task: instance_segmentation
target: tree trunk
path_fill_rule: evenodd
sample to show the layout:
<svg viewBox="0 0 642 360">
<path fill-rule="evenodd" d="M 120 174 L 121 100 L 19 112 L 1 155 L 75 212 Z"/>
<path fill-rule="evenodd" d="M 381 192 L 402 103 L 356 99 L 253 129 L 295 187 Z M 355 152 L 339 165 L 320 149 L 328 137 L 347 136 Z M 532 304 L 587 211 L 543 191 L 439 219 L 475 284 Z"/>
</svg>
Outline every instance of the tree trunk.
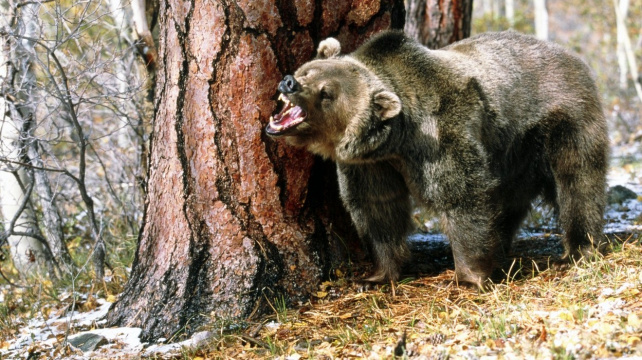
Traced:
<svg viewBox="0 0 642 360">
<path fill-rule="evenodd" d="M 404 30 L 408 35 L 414 38 L 431 49 L 435 49 L 443 47 L 453 42 L 469 37 L 471 29 L 472 0 L 453 0 L 449 1 L 429 0 L 407 0 L 406 24 Z"/>
<path fill-rule="evenodd" d="M 627 15 L 622 13 L 623 7 L 625 11 L 626 9 L 622 3 L 626 0 L 620 0 L 619 5 L 617 0 L 613 0 L 616 16 L 618 39 L 618 58 L 619 56 L 619 48 L 621 44 L 624 54 L 624 55 L 629 66 L 629 70 L 633 79 L 633 84 L 639 99 L 642 101 L 642 81 L 639 81 L 638 70 L 637 64 L 631 41 L 627 31 L 627 27 L 625 21 Z M 628 7 L 628 2 L 625 6 Z"/>
<path fill-rule="evenodd" d="M 625 26 L 623 29 L 624 22 L 616 21 L 617 37 L 617 56 L 620 74 L 619 83 L 620 90 L 623 91 L 628 88 L 628 66 L 625 48 L 625 38 L 627 30 Z M 629 0 L 620 0 L 615 2 L 616 10 L 619 10 L 620 16 L 625 20 L 628 14 Z M 616 17 L 617 19 L 617 12 Z"/>
<path fill-rule="evenodd" d="M 46 263 L 46 254 L 43 244 L 34 237 L 15 234 L 19 233 L 35 233 L 38 229 L 32 209 L 26 204 L 32 188 L 25 194 L 24 184 L 26 177 L 24 170 L 6 161 L 21 162 L 20 129 L 13 118 L 18 114 L 13 103 L 16 97 L 4 95 L 12 91 L 9 79 L 13 77 L 15 70 L 13 66 L 11 43 L 9 37 L 3 34 L 0 38 L 0 91 L 2 95 L 0 99 L 0 159 L 4 160 L 0 166 L 0 213 L 2 217 L 4 233 L 0 233 L 0 245 L 7 241 L 14 266 L 20 273 L 25 275 L 47 268 L 42 266 Z M 0 1 L 0 30 L 10 26 L 10 21 L 14 19 L 11 4 L 5 1 Z"/>
<path fill-rule="evenodd" d="M 316 43 L 330 35 L 336 36 L 348 52 L 378 30 L 404 25 L 403 2 L 396 0 L 370 1 L 307 1 L 281 2 L 276 0 L 250 1 L 190 1 L 164 0 L 161 4 L 155 110 L 144 223 L 129 283 L 109 314 L 109 324 L 142 327 L 144 342 L 160 338 L 175 339 L 178 332 L 191 333 L 212 316 L 218 319 L 243 319 L 267 309 L 267 303 L 281 296 L 293 303 L 306 298 L 328 272 L 333 260 L 339 259 L 341 245 L 332 235 L 346 218 L 336 194 L 328 195 L 336 185 L 335 177 L 327 172 L 332 166 L 314 159 L 311 155 L 266 137 L 262 130 L 276 107 L 277 83 L 314 55 Z"/>
<path fill-rule="evenodd" d="M 508 22 L 511 28 L 513 28 L 515 24 L 515 1 L 513 0 L 505 0 L 505 15 Z"/>
<path fill-rule="evenodd" d="M 536 37 L 543 40 L 548 40 L 548 13 L 546 5 L 546 0 L 534 0 L 535 23 L 535 27 Z"/>
<path fill-rule="evenodd" d="M 5 163 L 0 170 L 0 212 L 4 221 L 4 233 L 0 238 L 0 242 L 4 242 L 5 238 L 8 243 L 12 260 L 15 268 L 23 276 L 33 275 L 37 273 L 44 273 L 51 268 L 50 256 L 44 244 L 36 236 L 40 234 L 33 210 L 28 203 L 32 188 L 30 186 L 26 192 L 22 185 L 27 182 L 24 168 L 13 167 Z M 10 122 L 9 118 L 5 115 L 1 120 L 0 126 L 2 130 L 0 134 L 0 155 L 4 160 L 19 161 L 19 133 Z M 0 106 L 5 109 L 5 100 L 0 97 Z"/>
</svg>

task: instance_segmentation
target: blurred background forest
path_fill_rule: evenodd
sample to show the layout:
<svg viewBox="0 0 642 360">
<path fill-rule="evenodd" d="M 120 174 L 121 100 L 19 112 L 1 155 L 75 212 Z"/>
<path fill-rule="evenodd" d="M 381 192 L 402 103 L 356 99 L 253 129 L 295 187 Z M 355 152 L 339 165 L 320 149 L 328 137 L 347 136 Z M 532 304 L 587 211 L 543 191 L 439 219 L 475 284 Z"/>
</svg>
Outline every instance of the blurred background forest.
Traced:
<svg viewBox="0 0 642 360">
<path fill-rule="evenodd" d="M 569 1 L 548 1 L 545 5 L 547 13 L 547 39 L 558 43 L 579 54 L 595 72 L 599 89 L 603 95 L 604 107 L 610 127 L 613 144 L 632 141 L 640 137 L 640 106 L 641 100 L 635 88 L 635 81 L 640 82 L 640 65 L 642 61 L 642 1 L 638 0 L 593 1 L 571 0 Z M 472 30 L 473 35 L 481 32 L 506 30 L 512 28 L 523 33 L 536 34 L 536 9 L 539 1 L 517 0 L 513 1 L 495 0 L 478 0 L 473 3 L 474 8 Z M 631 64 L 627 63 L 625 45 L 618 28 L 615 9 L 616 3 L 622 14 L 635 63 L 634 67 L 637 73 L 631 74 Z M 511 16 L 510 9 L 509 2 L 513 2 L 513 11 Z"/>
<path fill-rule="evenodd" d="M 0 0 L 0 107 L 3 113 L 0 123 L 0 205 L 3 221 L 0 225 L 0 283 L 24 284 L 25 276 L 47 274 L 61 279 L 83 277 L 113 280 L 110 284 L 123 284 L 133 260 L 144 207 L 146 161 L 153 113 L 155 49 L 151 39 L 155 26 L 155 3 L 149 2 L 145 10 L 141 1 L 123 2 L 116 0 L 54 0 L 34 1 Z M 545 37 L 577 52 L 594 69 L 603 98 L 614 145 L 636 143 L 642 135 L 640 120 L 642 94 L 639 90 L 642 55 L 642 0 L 587 1 L 575 0 L 544 3 L 540 0 L 480 0 L 474 2 L 473 33 L 510 29 Z M 545 15 L 545 22 L 535 25 Z M 616 6 L 620 14 L 619 27 Z"/>
</svg>

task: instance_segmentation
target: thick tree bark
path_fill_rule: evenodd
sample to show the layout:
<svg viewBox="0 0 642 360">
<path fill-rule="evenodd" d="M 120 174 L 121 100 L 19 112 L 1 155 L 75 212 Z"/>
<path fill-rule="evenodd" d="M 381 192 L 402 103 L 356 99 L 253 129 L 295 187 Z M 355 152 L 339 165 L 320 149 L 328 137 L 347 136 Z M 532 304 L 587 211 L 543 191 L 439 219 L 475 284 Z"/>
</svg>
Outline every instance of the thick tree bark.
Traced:
<svg viewBox="0 0 642 360">
<path fill-rule="evenodd" d="M 317 162 L 311 155 L 266 137 L 262 130 L 276 107 L 276 86 L 283 76 L 314 56 L 316 43 L 330 35 L 337 36 L 348 52 L 378 30 L 404 25 L 403 2 L 396 0 L 346 2 L 342 1 L 238 1 L 166 0 L 161 2 L 156 97 L 145 220 L 130 281 L 109 315 L 109 323 L 143 327 L 143 339 L 172 338 L 179 332 L 190 333 L 212 316 L 225 319 L 243 319 L 261 311 L 280 294 L 293 303 L 306 297 L 328 270 L 340 247 L 331 235 L 345 218 L 341 205 L 326 193 L 337 185 L 334 176 L 328 174 L 329 164 Z"/>
<path fill-rule="evenodd" d="M 414 38 L 431 49 L 437 49 L 470 36 L 471 28 L 472 4 L 472 0 L 452 0 L 448 1 L 434 0 L 407 0 L 406 22 L 404 30 L 408 35 Z"/>
</svg>

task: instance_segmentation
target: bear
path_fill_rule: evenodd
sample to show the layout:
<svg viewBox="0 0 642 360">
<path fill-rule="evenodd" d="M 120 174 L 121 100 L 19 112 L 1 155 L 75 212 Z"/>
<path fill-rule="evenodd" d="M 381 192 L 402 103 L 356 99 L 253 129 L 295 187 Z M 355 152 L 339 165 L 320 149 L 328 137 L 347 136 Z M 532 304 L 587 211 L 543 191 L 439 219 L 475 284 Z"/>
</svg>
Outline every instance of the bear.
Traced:
<svg viewBox="0 0 642 360">
<path fill-rule="evenodd" d="M 558 45 L 512 31 L 482 34 L 457 42 L 438 50 L 430 50 L 398 31 L 386 31 L 374 36 L 352 53 L 342 55 L 340 43 L 332 37 L 319 43 L 316 57 L 285 77 L 278 85 L 283 108 L 271 117 L 265 129 L 270 136 L 286 138 L 286 143 L 304 148 L 336 163 L 340 196 L 361 238 L 374 254 L 375 272 L 366 281 L 371 283 L 394 282 L 409 254 L 406 237 L 412 230 L 412 200 L 440 216 L 442 230 L 450 243 L 454 259 L 456 283 L 468 283 L 483 289 L 509 253 L 512 241 L 535 199 L 539 197 L 554 207 L 563 233 L 564 263 L 595 257 L 604 249 L 603 221 L 609 148 L 606 121 L 592 72 L 580 58 Z"/>
</svg>

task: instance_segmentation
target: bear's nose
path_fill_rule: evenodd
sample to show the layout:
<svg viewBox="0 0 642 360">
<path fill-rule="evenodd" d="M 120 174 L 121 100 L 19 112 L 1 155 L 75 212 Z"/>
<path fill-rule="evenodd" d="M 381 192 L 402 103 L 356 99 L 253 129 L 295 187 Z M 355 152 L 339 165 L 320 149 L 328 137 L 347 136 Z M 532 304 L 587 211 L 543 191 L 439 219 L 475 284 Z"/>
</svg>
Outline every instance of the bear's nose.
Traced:
<svg viewBox="0 0 642 360">
<path fill-rule="evenodd" d="M 299 90 L 300 89 L 300 85 L 292 75 L 286 75 L 283 80 L 279 83 L 278 89 L 281 93 L 286 94 L 293 93 Z"/>
</svg>

